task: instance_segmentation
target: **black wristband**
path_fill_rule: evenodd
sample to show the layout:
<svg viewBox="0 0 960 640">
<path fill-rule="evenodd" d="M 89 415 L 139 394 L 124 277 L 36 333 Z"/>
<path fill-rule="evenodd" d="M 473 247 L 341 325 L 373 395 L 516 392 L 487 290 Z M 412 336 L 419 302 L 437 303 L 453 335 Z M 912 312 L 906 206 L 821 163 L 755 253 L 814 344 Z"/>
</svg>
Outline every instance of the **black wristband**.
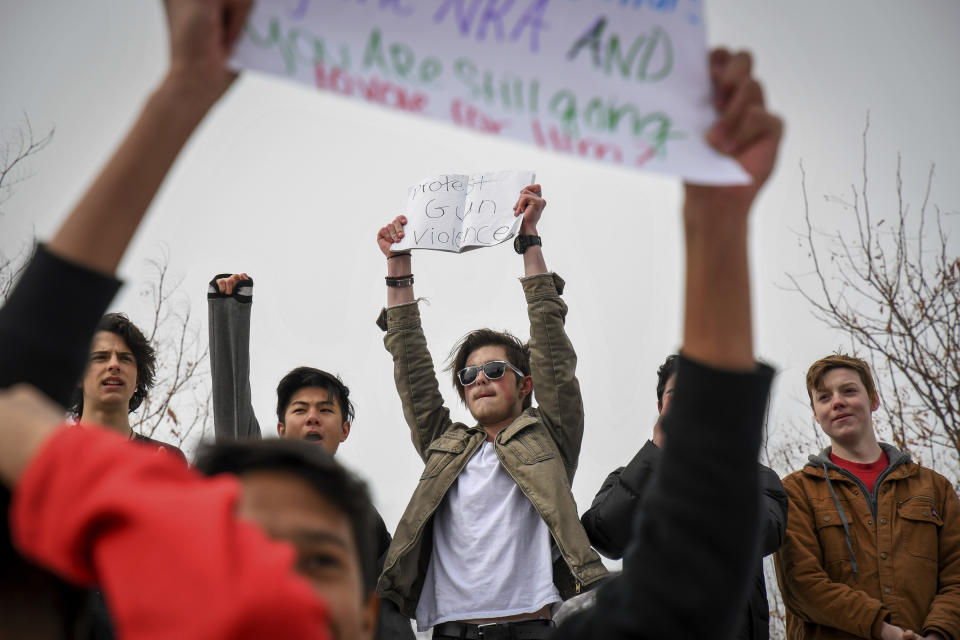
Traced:
<svg viewBox="0 0 960 640">
<path fill-rule="evenodd" d="M 412 274 L 409 274 L 395 277 L 387 276 L 385 278 L 386 285 L 389 287 L 401 288 L 402 287 L 408 287 L 412 286 L 414 282 L 414 278 Z"/>
</svg>

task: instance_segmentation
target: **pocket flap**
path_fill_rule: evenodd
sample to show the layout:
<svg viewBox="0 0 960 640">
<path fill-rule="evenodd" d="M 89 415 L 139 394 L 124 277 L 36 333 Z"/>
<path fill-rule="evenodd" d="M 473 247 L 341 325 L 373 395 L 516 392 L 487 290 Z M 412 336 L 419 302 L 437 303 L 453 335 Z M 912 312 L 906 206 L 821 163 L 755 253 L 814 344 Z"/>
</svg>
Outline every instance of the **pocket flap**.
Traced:
<svg viewBox="0 0 960 640">
<path fill-rule="evenodd" d="M 446 453 L 457 454 L 463 452 L 466 446 L 466 442 L 462 439 L 449 437 L 445 436 L 441 436 L 430 443 L 427 449 L 428 452 L 434 451 Z"/>
<path fill-rule="evenodd" d="M 817 509 L 814 515 L 815 527 L 819 530 L 824 528 L 836 526 L 841 528 L 843 525 L 843 520 L 841 519 L 839 511 L 835 509 Z"/>
<path fill-rule="evenodd" d="M 900 517 L 908 520 L 932 523 L 942 527 L 943 522 L 932 500 L 914 498 L 901 503 L 898 507 L 898 513 Z"/>
</svg>

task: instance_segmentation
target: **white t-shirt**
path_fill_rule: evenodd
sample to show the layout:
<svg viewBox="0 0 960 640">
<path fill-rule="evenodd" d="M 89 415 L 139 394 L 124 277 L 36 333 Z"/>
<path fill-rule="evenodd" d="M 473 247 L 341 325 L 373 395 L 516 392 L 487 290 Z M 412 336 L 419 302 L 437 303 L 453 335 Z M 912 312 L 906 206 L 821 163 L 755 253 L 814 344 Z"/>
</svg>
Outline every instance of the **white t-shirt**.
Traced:
<svg viewBox="0 0 960 640">
<path fill-rule="evenodd" d="M 416 613 L 418 630 L 423 631 L 445 621 L 492 618 L 537 611 L 546 605 L 562 601 L 553 581 L 549 530 L 533 506 L 499 462 L 493 443 L 485 441 L 467 464 L 444 498 L 433 517 L 433 548 Z"/>
</svg>

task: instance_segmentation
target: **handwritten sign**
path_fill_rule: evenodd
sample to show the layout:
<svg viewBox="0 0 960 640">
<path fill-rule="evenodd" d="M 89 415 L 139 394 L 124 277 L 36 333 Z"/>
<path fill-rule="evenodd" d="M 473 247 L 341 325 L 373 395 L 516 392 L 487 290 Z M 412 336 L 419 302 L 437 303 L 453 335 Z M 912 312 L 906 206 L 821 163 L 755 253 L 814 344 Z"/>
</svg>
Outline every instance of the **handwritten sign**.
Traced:
<svg viewBox="0 0 960 640">
<path fill-rule="evenodd" d="M 620 165 L 678 175 L 695 182 L 719 184 L 745 183 L 748 177 L 735 162 L 714 152 L 702 139 L 715 117 L 711 106 L 703 16 L 703 0 L 258 0 L 235 53 L 234 65 L 289 77 L 325 90 L 418 115 L 444 120 L 476 131 L 523 140 L 548 150 Z"/>
<path fill-rule="evenodd" d="M 513 238 L 520 226 L 523 216 L 515 216 L 513 209 L 522 189 L 535 181 L 535 173 L 528 171 L 502 171 L 474 175 L 446 174 L 425 179 L 410 188 L 405 210 L 407 219 L 404 239 L 390 246 L 392 250 L 432 249 L 457 252 L 498 244 Z"/>
</svg>

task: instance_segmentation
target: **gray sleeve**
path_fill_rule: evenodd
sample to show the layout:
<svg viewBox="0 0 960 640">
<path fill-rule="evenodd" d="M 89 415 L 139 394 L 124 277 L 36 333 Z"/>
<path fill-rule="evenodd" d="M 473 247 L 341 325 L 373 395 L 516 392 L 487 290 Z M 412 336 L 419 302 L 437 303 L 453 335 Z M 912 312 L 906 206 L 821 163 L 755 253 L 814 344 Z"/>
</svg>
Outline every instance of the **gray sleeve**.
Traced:
<svg viewBox="0 0 960 640">
<path fill-rule="evenodd" d="M 214 414 L 215 441 L 261 439 L 261 430 L 253 411 L 249 378 L 250 374 L 249 343 L 253 280 L 241 280 L 232 295 L 224 295 L 217 289 L 216 280 L 231 274 L 221 274 L 214 277 L 208 290 L 209 349 L 212 383 L 212 398 Z"/>
</svg>

